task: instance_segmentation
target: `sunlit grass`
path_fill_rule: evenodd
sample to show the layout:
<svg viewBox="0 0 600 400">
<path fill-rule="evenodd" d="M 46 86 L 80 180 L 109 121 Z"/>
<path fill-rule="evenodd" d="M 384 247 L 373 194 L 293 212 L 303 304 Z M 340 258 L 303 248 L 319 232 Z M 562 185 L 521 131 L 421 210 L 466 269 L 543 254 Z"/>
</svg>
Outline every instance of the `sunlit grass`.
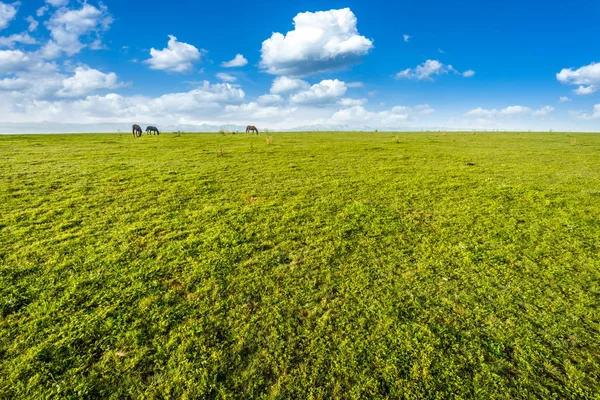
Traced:
<svg viewBox="0 0 600 400">
<path fill-rule="evenodd" d="M 600 393 L 600 134 L 434 133 L 270 133 L 266 136 L 179 133 L 133 139 L 130 135 L 98 135 L 0 136 L 0 398 L 154 398 L 205 397 L 252 398 L 596 398 Z"/>
</svg>

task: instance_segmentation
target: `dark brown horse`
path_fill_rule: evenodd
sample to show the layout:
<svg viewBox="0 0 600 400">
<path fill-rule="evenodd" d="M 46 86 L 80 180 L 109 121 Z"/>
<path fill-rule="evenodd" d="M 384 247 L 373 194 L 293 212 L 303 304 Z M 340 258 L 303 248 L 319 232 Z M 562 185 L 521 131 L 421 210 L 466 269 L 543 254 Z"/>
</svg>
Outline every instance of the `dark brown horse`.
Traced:
<svg viewBox="0 0 600 400">
<path fill-rule="evenodd" d="M 148 126 L 146 130 L 147 133 L 149 134 L 153 134 L 160 135 L 160 133 L 158 129 L 154 126 Z"/>
<path fill-rule="evenodd" d="M 248 125 L 246 128 L 246 133 L 256 133 L 256 135 L 259 135 L 259 130 L 254 126 Z"/>
<path fill-rule="evenodd" d="M 132 132 L 134 137 L 141 137 L 142 133 L 142 129 L 139 125 L 135 124 L 132 127 Z"/>
</svg>

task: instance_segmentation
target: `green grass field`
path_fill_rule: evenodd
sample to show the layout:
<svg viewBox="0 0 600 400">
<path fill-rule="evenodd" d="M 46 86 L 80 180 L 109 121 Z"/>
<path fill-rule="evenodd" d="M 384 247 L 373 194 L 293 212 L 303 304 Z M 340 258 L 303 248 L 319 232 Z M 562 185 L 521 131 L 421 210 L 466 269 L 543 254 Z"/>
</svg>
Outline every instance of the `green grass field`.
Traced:
<svg viewBox="0 0 600 400">
<path fill-rule="evenodd" d="M 82 398 L 376 398 L 439 399 L 462 398 L 592 399 L 600 397 L 600 134 L 535 133 L 448 133 L 275 133 L 269 145 L 264 135 L 172 134 L 134 139 L 130 134 L 0 136 L 0 399 Z"/>
</svg>

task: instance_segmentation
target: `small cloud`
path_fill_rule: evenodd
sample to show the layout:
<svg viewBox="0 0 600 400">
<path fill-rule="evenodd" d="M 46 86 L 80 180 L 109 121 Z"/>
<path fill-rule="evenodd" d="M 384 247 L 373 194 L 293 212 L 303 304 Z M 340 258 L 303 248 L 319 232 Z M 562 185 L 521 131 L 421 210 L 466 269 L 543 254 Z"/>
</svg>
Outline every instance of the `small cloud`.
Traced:
<svg viewBox="0 0 600 400">
<path fill-rule="evenodd" d="M 559 99 L 559 103 L 563 103 L 570 102 L 573 100 L 570 98 L 565 96 L 561 96 Z"/>
<path fill-rule="evenodd" d="M 295 104 L 314 105 L 321 104 L 332 103 L 342 97 L 346 93 L 347 89 L 344 82 L 336 79 L 332 80 L 324 80 L 317 84 L 313 85 L 308 89 L 295 94 L 290 97 L 290 101 Z"/>
<path fill-rule="evenodd" d="M 69 78 L 64 79 L 62 83 L 62 88 L 57 93 L 58 96 L 63 97 L 76 97 L 85 95 L 96 90 L 107 89 L 114 89 L 122 86 L 123 84 L 118 81 L 118 76 L 114 73 L 104 73 L 98 70 L 85 66 L 81 66 L 76 68 L 73 76 Z"/>
<path fill-rule="evenodd" d="M 508 116 L 527 114 L 532 112 L 532 109 L 528 107 L 517 105 L 513 106 L 510 106 L 503 109 L 499 112 L 500 114 Z"/>
<path fill-rule="evenodd" d="M 32 32 L 36 30 L 39 25 L 38 21 L 35 20 L 32 16 L 28 16 L 25 20 L 29 23 L 28 30 L 30 32 Z"/>
<path fill-rule="evenodd" d="M 546 106 L 534 111 L 533 111 L 532 115 L 534 116 L 532 117 L 543 118 L 547 116 L 555 110 L 555 108 L 551 106 Z"/>
<path fill-rule="evenodd" d="M 248 64 L 248 60 L 241 54 L 237 54 L 234 59 L 230 60 L 232 61 L 224 62 L 223 61 L 222 66 L 228 68 L 238 67 L 242 67 Z"/>
<path fill-rule="evenodd" d="M 408 43 L 412 37 L 407 34 L 404 34 L 403 37 L 404 42 Z"/>
<path fill-rule="evenodd" d="M 217 73 L 216 76 L 219 80 L 226 82 L 233 82 L 237 81 L 237 78 L 227 73 Z"/>
<path fill-rule="evenodd" d="M 69 0 L 46 0 L 46 3 L 54 7 L 62 7 L 66 6 L 69 2 Z"/>
<path fill-rule="evenodd" d="M 368 94 L 369 97 L 372 98 L 376 97 L 377 96 L 377 92 L 375 91 L 369 91 Z"/>
<path fill-rule="evenodd" d="M 589 95 L 594 93 L 599 90 L 599 86 L 595 85 L 591 85 L 585 86 L 584 87 L 583 85 L 572 91 L 578 95 Z"/>
<path fill-rule="evenodd" d="M 273 94 L 279 94 L 293 92 L 301 90 L 306 90 L 310 87 L 309 83 L 305 81 L 300 79 L 282 76 L 276 78 L 273 82 L 270 92 Z"/>
<path fill-rule="evenodd" d="M 438 47 L 438 52 L 441 54 L 445 54 L 445 51 L 439 48 Z"/>
<path fill-rule="evenodd" d="M 19 8 L 21 3 L 17 2 L 10 4 L 6 4 L 0 1 L 0 30 L 4 30 L 15 17 Z"/>
<path fill-rule="evenodd" d="M 364 87 L 364 83 L 362 82 L 350 82 L 345 84 L 349 88 L 360 88 Z"/>
<path fill-rule="evenodd" d="M 367 103 L 367 99 L 362 98 L 362 99 L 343 98 L 338 101 L 338 104 L 344 107 L 362 106 L 363 105 Z"/>
<path fill-rule="evenodd" d="M 108 48 L 102 43 L 102 42 L 99 38 L 98 38 L 91 43 L 89 47 L 93 50 L 103 50 Z"/>
<path fill-rule="evenodd" d="M 396 79 L 414 79 L 426 81 L 433 81 L 432 76 L 438 76 L 443 74 L 447 74 L 451 71 L 454 71 L 454 69 L 451 65 L 447 65 L 443 64 L 437 60 L 427 60 L 427 61 L 413 69 L 407 69 L 399 72 L 395 75 Z"/>
<path fill-rule="evenodd" d="M 587 95 L 595 93 L 600 87 L 600 63 L 592 63 L 577 69 L 569 68 L 565 68 L 555 75 L 558 81 L 564 84 L 579 85 L 579 87 L 572 92 L 578 95 Z"/>
<path fill-rule="evenodd" d="M 40 17 L 44 16 L 47 11 L 49 8 L 48 6 L 44 6 L 37 9 L 36 14 L 39 18 Z"/>
<path fill-rule="evenodd" d="M 266 95 L 259 96 L 257 100 L 257 101 L 260 105 L 267 106 L 275 106 L 280 104 L 283 103 L 283 99 L 280 95 L 268 94 L 264 94 Z"/>
<path fill-rule="evenodd" d="M 466 70 L 468 71 L 463 72 L 462 76 L 466 78 L 469 78 L 474 76 L 475 75 L 475 71 L 471 70 Z"/>
<path fill-rule="evenodd" d="M 435 109 L 431 108 L 429 104 L 421 104 L 423 105 L 418 105 L 414 107 L 419 113 L 423 115 L 427 115 L 431 114 L 435 112 Z"/>
<path fill-rule="evenodd" d="M 16 43 L 32 45 L 33 44 L 37 44 L 37 41 L 33 38 L 26 32 L 20 33 L 11 35 L 7 37 L 0 37 L 0 47 L 14 48 Z"/>
<path fill-rule="evenodd" d="M 157 50 L 153 48 L 150 50 L 151 58 L 144 62 L 149 65 L 151 69 L 164 71 L 181 73 L 190 72 L 193 68 L 193 64 L 200 61 L 201 57 L 201 53 L 195 46 L 185 43 L 177 41 L 176 37 L 172 35 L 169 35 L 168 47 L 162 50 Z"/>
</svg>

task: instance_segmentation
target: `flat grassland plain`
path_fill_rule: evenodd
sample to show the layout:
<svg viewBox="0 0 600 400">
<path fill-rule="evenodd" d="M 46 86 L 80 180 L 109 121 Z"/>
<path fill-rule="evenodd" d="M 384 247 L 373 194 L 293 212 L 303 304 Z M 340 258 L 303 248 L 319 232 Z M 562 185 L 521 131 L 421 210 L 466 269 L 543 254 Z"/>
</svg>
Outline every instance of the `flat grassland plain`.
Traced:
<svg viewBox="0 0 600 400">
<path fill-rule="evenodd" d="M 264 136 L 203 134 L 133 138 L 130 134 L 0 136 L 0 398 L 60 398 L 464 398 L 599 398 L 600 389 L 600 135 L 556 133 L 423 133 L 274 133 L 271 145 Z"/>
</svg>

